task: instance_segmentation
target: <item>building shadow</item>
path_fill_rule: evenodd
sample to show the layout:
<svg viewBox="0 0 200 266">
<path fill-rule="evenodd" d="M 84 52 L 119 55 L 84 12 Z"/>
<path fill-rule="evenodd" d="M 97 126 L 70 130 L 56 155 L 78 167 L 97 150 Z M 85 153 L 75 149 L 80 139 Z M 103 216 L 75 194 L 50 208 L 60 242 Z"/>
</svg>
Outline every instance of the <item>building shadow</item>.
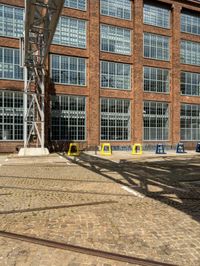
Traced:
<svg viewBox="0 0 200 266">
<path fill-rule="evenodd" d="M 58 95 L 57 94 L 54 81 L 52 79 L 49 71 L 47 71 L 47 75 L 46 86 L 48 87 L 48 91 L 46 93 L 46 98 L 45 96 L 46 103 L 45 101 L 46 113 L 46 120 L 45 127 L 46 137 L 45 135 L 46 146 L 48 149 L 50 153 L 55 152 L 64 152 L 69 149 L 69 146 L 72 141 L 73 140 L 67 139 L 59 140 L 53 139 L 51 133 L 52 135 L 52 104 L 51 100 L 53 96 L 54 97 Z M 57 100 L 56 104 L 57 114 L 59 118 L 61 115 L 61 107 L 59 102 Z"/>
</svg>

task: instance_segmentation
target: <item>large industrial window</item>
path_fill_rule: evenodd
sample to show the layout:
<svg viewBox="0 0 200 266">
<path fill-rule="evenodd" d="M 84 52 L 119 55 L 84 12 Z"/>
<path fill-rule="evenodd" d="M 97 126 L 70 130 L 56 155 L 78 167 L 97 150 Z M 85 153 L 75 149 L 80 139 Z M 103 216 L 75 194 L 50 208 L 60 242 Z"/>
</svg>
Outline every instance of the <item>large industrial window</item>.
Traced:
<svg viewBox="0 0 200 266">
<path fill-rule="evenodd" d="M 0 91 L 0 139 L 1 141 L 12 140 L 23 140 L 23 93 L 21 92 L 5 91 Z"/>
<path fill-rule="evenodd" d="M 22 80 L 23 78 L 23 68 L 20 67 L 19 62 L 19 50 L 17 49 L 8 48 L 0 47 L 0 79 L 11 79 Z"/>
<path fill-rule="evenodd" d="M 69 7 L 70 8 L 84 10 L 84 12 L 87 8 L 87 0 L 65 0 L 64 5 L 65 7 Z"/>
<path fill-rule="evenodd" d="M 150 58 L 154 59 L 161 60 L 169 61 L 170 57 L 170 38 L 165 36 L 158 35 L 149 33 L 144 33 L 144 57 L 146 58 Z"/>
<path fill-rule="evenodd" d="M 146 24 L 155 26 L 165 28 L 170 28 L 170 11 L 169 9 L 162 6 L 156 6 L 149 4 L 144 4 L 144 10 L 143 8 L 144 14 L 144 23 Z"/>
<path fill-rule="evenodd" d="M 192 13 L 188 12 L 184 11 L 181 15 L 181 31 L 184 32 L 193 34 L 198 35 L 200 35 L 200 15 L 190 14 Z"/>
<path fill-rule="evenodd" d="M 23 26 L 24 28 L 23 16 L 24 10 L 21 8 L 3 5 L 0 5 L 0 34 L 1 36 L 18 37 L 23 36 Z"/>
<path fill-rule="evenodd" d="M 64 17 L 60 17 L 59 23 L 58 23 L 56 31 L 53 39 L 53 43 L 69 46 L 81 48 L 86 48 L 86 21 L 76 19 L 72 18 Z"/>
<path fill-rule="evenodd" d="M 196 65 L 200 66 L 200 43 L 188 41 L 182 40 L 181 43 L 181 63 L 186 64 Z"/>
<path fill-rule="evenodd" d="M 125 90 L 129 90 L 130 88 L 130 80 L 131 76 L 130 72 L 130 65 L 128 64 L 116 63 L 112 62 L 102 61 L 101 64 L 101 87 L 104 88 L 120 89 Z"/>
<path fill-rule="evenodd" d="M 168 140 L 169 124 L 169 104 L 165 103 L 149 101 L 145 101 L 144 103 L 143 120 L 143 136 L 144 140 L 153 140 L 157 141 L 164 140 Z"/>
<path fill-rule="evenodd" d="M 68 141 L 73 140 L 85 140 L 86 136 L 86 108 L 85 97 L 82 97 L 61 95 L 59 96 L 51 96 L 51 140 L 66 140 Z"/>
<path fill-rule="evenodd" d="M 125 54 L 130 55 L 131 53 L 131 31 L 128 29 L 116 27 L 115 26 L 101 25 L 101 50 L 103 51 L 121 54 Z"/>
<path fill-rule="evenodd" d="M 68 85 L 74 85 L 85 86 L 86 84 L 86 60 L 83 58 L 72 57 L 56 55 L 52 55 L 51 58 L 51 75 L 52 79 L 54 82 Z"/>
<path fill-rule="evenodd" d="M 200 96 L 200 74 L 197 73 L 183 72 L 181 74 L 181 94 L 183 95 L 196 96 Z"/>
<path fill-rule="evenodd" d="M 160 93 L 165 93 L 169 92 L 169 70 L 165 69 L 149 67 L 144 67 L 144 91 L 156 92 Z"/>
<path fill-rule="evenodd" d="M 124 19 L 130 20 L 131 18 L 131 1 L 129 0 L 123 0 L 119 1 L 113 0 L 102 0 L 100 1 L 101 7 L 101 14 L 103 15 L 115 17 L 119 18 Z"/>
<path fill-rule="evenodd" d="M 186 104 L 182 104 L 181 107 L 181 140 L 186 140 L 190 141 L 195 140 L 200 140 L 200 105 L 194 105 Z"/>
<path fill-rule="evenodd" d="M 102 98 L 101 101 L 101 140 L 111 140 L 115 141 L 124 140 L 130 140 L 130 101 L 128 100 L 118 99 L 114 99 Z"/>
</svg>

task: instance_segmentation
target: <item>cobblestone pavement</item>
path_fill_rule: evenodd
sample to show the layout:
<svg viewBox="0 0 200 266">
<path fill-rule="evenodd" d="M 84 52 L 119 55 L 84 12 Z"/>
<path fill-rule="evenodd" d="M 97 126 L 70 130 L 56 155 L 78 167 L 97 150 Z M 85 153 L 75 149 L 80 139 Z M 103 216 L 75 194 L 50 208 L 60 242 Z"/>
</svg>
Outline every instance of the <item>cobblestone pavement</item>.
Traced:
<svg viewBox="0 0 200 266">
<path fill-rule="evenodd" d="M 0 231 L 4 231 L 84 247 L 150 260 L 184 266 L 200 266 L 200 160 L 200 156 L 172 157 L 137 160 L 132 159 L 126 160 L 111 161 L 107 158 L 99 158 L 87 153 L 74 160 L 54 154 L 46 157 L 20 158 L 9 156 L 7 161 L 5 157 L 0 157 Z M 130 264 L 113 260 L 38 245 L 10 238 L 0 237 L 0 265 L 18 266 L 29 265 L 54 266 L 67 265 L 71 266 L 86 265 L 122 266 Z"/>
<path fill-rule="evenodd" d="M 1 168 L 2 164 L 4 164 L 7 159 L 7 155 L 3 154 L 5 155 L 1 154 L 0 157 L 0 166 Z"/>
</svg>

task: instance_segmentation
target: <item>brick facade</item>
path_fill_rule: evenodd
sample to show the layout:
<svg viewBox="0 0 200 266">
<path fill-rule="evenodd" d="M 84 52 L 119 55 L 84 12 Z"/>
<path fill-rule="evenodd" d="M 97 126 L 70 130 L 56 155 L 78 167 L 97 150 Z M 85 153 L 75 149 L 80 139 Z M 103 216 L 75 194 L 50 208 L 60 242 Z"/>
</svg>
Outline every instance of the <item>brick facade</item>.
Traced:
<svg viewBox="0 0 200 266">
<path fill-rule="evenodd" d="M 199 36 L 180 32 L 180 20 L 181 10 L 184 8 L 195 11 L 200 12 L 200 4 L 196 1 L 182 0 L 158 0 L 154 1 L 168 6 L 171 10 L 171 25 L 170 29 L 166 29 L 143 24 L 143 0 L 133 0 L 131 4 L 132 6 L 132 20 L 126 20 L 100 15 L 100 0 L 87 0 L 87 11 L 83 11 L 67 8 L 63 9 L 62 15 L 83 19 L 87 21 L 87 44 L 86 49 L 81 49 L 58 45 L 51 45 L 51 53 L 73 56 L 79 56 L 87 59 L 87 85 L 84 87 L 54 84 L 48 81 L 47 91 L 46 132 L 49 132 L 49 112 L 48 95 L 53 93 L 60 94 L 86 96 L 87 124 L 86 142 L 82 142 L 83 147 L 96 146 L 100 144 L 100 97 L 130 99 L 131 103 L 131 140 L 122 142 L 118 141 L 111 141 L 112 145 L 129 145 L 137 142 L 142 143 L 154 143 L 151 141 L 143 142 L 142 138 L 143 126 L 143 101 L 155 101 L 166 102 L 170 104 L 170 128 L 169 141 L 165 142 L 170 145 L 176 144 L 180 139 L 180 103 L 200 104 L 200 97 L 185 96 L 181 96 L 180 91 L 180 71 L 187 71 L 200 73 L 200 66 L 184 65 L 180 63 L 180 39 L 200 42 Z M 100 24 L 107 24 L 127 28 L 132 30 L 132 34 L 131 38 L 132 42 L 132 55 L 128 56 L 127 55 L 113 54 L 100 51 Z M 106 89 L 100 89 L 100 60 L 105 60 L 131 64 L 131 90 L 129 91 Z M 143 58 L 143 32 L 147 32 L 154 33 L 170 37 L 171 59 L 169 62 Z M 143 92 L 143 66 L 163 67 L 170 70 L 170 93 L 166 94 L 147 92 Z M 23 90 L 23 81 L 4 80 L 0 79 L 0 89 L 17 90 Z M 0 46 L 6 47 L 19 48 L 19 41 L 15 38 L 0 37 Z M 19 142 L 7 142 L 0 141 L 0 152 L 15 151 L 20 144 Z M 20 0 L 15 0 L 3 1 L 0 3 L 16 6 L 23 6 L 24 1 Z M 186 143 L 188 147 L 194 147 L 196 141 Z M 45 140 L 48 142 L 48 135 Z"/>
</svg>

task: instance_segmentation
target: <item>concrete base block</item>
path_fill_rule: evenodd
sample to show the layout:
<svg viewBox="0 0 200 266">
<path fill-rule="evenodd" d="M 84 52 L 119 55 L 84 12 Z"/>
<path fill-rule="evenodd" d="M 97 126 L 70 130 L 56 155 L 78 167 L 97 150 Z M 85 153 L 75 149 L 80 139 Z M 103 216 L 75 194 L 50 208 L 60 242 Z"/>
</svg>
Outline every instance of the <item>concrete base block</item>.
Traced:
<svg viewBox="0 0 200 266">
<path fill-rule="evenodd" d="M 46 148 L 21 148 L 18 154 L 18 156 L 42 156 L 47 155 L 49 154 L 49 150 Z"/>
</svg>

